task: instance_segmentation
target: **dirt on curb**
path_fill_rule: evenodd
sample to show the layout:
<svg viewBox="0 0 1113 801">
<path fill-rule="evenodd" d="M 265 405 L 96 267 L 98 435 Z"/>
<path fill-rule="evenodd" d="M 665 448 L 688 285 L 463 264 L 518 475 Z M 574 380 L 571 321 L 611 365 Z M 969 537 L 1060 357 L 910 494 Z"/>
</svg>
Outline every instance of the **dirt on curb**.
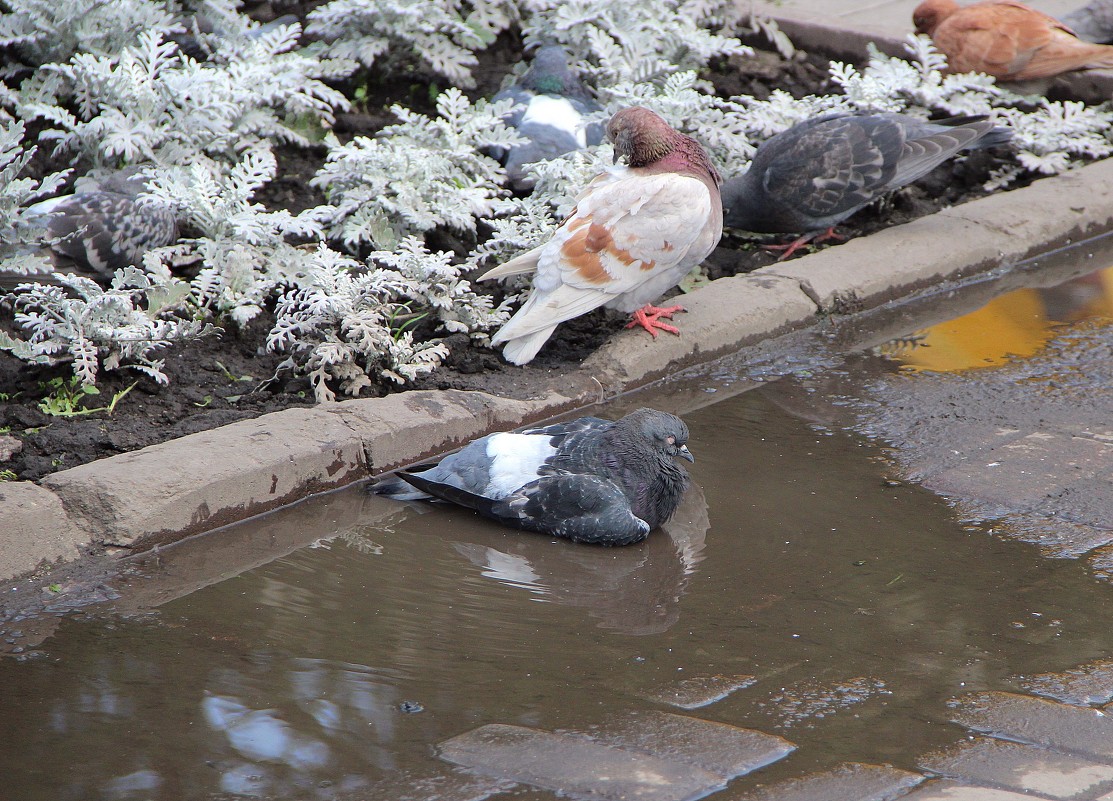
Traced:
<svg viewBox="0 0 1113 801">
<path fill-rule="evenodd" d="M 99 394 L 80 400 L 81 414 L 62 417 L 44 412 L 44 400 L 58 396 L 70 374 L 70 366 L 32 367 L 0 351 L 0 479 L 37 480 L 53 472 L 270 412 L 315 403 L 309 380 L 278 368 L 286 357 L 265 350 L 271 317 L 264 313 L 241 331 L 229 326 L 222 336 L 170 347 L 160 354 L 169 383 L 166 387 L 130 371 L 104 373 L 98 381 Z M 473 344 L 465 334 L 445 338 L 452 355 L 435 373 L 401 387 L 386 380 L 361 392 L 367 398 L 407 389 L 469 389 L 515 398 L 537 397 L 554 374 L 575 368 L 625 323 L 624 317 L 603 309 L 562 325 L 534 362 L 524 368 L 507 365 L 496 351 Z M 982 186 L 1002 155 L 980 151 L 947 163 L 916 184 L 859 213 L 841 230 L 849 237 L 862 236 L 986 194 Z M 826 78 L 826 58 L 811 57 L 790 61 L 764 51 L 755 58 L 723 60 L 707 75 L 721 95 L 748 94 L 761 98 L 777 87 L 798 96 L 832 91 Z M 279 156 L 280 174 L 260 199 L 269 207 L 298 210 L 322 201 L 308 181 L 323 160 L 323 151 L 285 151 Z M 746 273 L 775 262 L 775 257 L 756 243 L 727 235 L 705 265 L 708 280 Z M 408 78 L 394 87 L 384 85 L 374 101 L 382 104 L 342 118 L 337 127 L 341 136 L 368 135 L 392 120 L 387 108 L 391 102 L 411 102 L 412 87 Z M 520 44 L 508 38 L 491 50 L 481 70 L 477 95 L 493 93 L 509 65 L 520 58 Z M 467 246 L 446 232 L 435 232 L 428 240 L 433 248 L 460 250 Z M 15 331 L 14 312 L 10 299 L 0 303 L 0 330 Z M 112 411 L 85 411 L 107 407 L 118 399 Z M 489 288 L 498 300 L 501 289 Z M 437 336 L 430 329 L 418 335 Z"/>
</svg>

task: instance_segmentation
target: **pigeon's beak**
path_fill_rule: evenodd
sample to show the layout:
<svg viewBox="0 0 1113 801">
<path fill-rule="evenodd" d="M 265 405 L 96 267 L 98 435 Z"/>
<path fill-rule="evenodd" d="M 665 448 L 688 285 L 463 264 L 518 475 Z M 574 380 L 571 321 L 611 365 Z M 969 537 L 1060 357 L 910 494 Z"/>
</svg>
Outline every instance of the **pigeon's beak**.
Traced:
<svg viewBox="0 0 1113 801">
<path fill-rule="evenodd" d="M 695 460 L 694 457 L 685 444 L 677 448 L 677 455 L 682 458 L 694 464 Z"/>
</svg>

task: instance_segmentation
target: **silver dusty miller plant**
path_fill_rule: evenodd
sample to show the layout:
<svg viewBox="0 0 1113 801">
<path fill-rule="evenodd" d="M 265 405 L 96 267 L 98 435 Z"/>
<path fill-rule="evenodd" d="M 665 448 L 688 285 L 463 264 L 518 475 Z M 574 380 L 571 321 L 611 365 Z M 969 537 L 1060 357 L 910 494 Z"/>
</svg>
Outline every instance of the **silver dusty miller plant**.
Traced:
<svg viewBox="0 0 1113 801">
<path fill-rule="evenodd" d="M 34 156 L 35 147 L 25 148 L 23 142 L 25 128 L 22 122 L 0 122 L 0 274 L 21 275 L 46 272 L 50 269 L 50 262 L 41 252 L 42 245 L 46 244 L 46 218 L 27 207 L 56 193 L 65 182 L 68 172 L 52 173 L 39 180 L 20 176 Z"/>
<path fill-rule="evenodd" d="M 736 5 L 728 0 L 659 0 L 655 2 L 630 2 L 626 0 L 549 0 L 534 3 L 532 12 L 525 15 L 522 26 L 528 44 L 557 43 L 564 46 L 600 87 L 625 81 L 640 82 L 660 80 L 678 70 L 697 70 L 706 66 L 712 58 L 734 54 L 750 54 L 752 50 L 733 37 L 714 32 L 712 28 L 722 29 L 734 24 L 739 16 Z"/>
<path fill-rule="evenodd" d="M 369 244 L 381 249 L 392 249 L 407 235 L 426 232 L 441 226 L 474 233 L 477 218 L 490 214 L 495 199 L 504 194 L 505 172 L 499 163 L 483 152 L 487 148 L 513 145 L 522 141 L 516 132 L 504 125 L 502 118 L 513 107 L 510 100 L 492 104 L 480 99 L 473 105 L 463 93 L 453 87 L 437 97 L 437 117 L 430 118 L 396 105 L 391 108 L 402 122 L 384 128 L 376 138 L 357 137 L 344 144 L 329 136 L 327 161 L 312 182 L 323 190 L 331 206 L 330 236 L 350 246 Z"/>
<path fill-rule="evenodd" d="M 180 52 L 177 43 L 164 40 L 160 32 L 141 33 L 138 43 L 114 56 L 76 54 L 68 63 L 46 65 L 34 78 L 24 82 L 16 94 L 17 111 L 26 119 L 41 118 L 56 126 L 44 132 L 41 138 L 56 140 L 60 149 L 89 155 L 97 163 L 151 161 L 161 164 L 188 164 L 200 153 L 232 163 L 244 149 L 284 142 L 307 145 L 313 140 L 305 134 L 306 121 L 318 128 L 332 126 L 335 109 L 349 109 L 348 99 L 323 81 L 346 76 L 355 67 L 351 62 L 325 61 L 295 49 L 300 33 L 298 25 L 280 26 L 250 41 L 250 46 L 238 47 L 232 59 L 200 62 Z M 65 101 L 76 107 L 76 115 L 58 104 Z"/>
<path fill-rule="evenodd" d="M 151 193 L 177 210 L 178 217 L 201 232 L 201 236 L 149 253 L 148 264 L 167 271 L 176 260 L 200 259 L 201 268 L 192 282 L 191 302 L 198 308 L 229 319 L 241 327 L 260 313 L 267 302 L 289 287 L 295 286 L 308 274 L 313 252 L 290 241 L 318 241 L 323 237 L 326 208 L 314 207 L 295 215 L 284 209 L 269 211 L 252 199 L 256 191 L 273 179 L 278 165 L 270 150 L 249 150 L 225 175 L 216 164 L 200 161 L 186 170 L 164 171 L 151 184 Z"/>
<path fill-rule="evenodd" d="M 295 368 L 308 375 L 318 402 L 336 400 L 336 394 L 329 386 L 330 381 L 336 383 L 342 393 L 353 396 L 374 383 L 372 376 L 380 375 L 401 384 L 434 370 L 449 353 L 443 344 L 431 342 L 415 343 L 411 332 L 403 328 L 414 313 L 409 305 L 394 298 L 390 287 L 385 285 L 375 273 L 357 273 L 357 261 L 322 246 L 315 254 L 308 271 L 308 280 L 282 297 L 276 309 L 276 322 L 268 337 L 268 350 L 292 353 L 284 366 Z"/>
<path fill-rule="evenodd" d="M 333 0 L 310 11 L 307 32 L 329 42 L 329 52 L 337 57 L 356 60 L 366 67 L 378 66 L 380 70 L 384 61 L 393 72 L 406 60 L 412 61 L 462 87 L 475 86 L 471 71 L 478 62 L 475 51 L 484 49 L 518 17 L 517 4 L 508 0 L 475 0 L 469 3 L 458 0 Z"/>
<path fill-rule="evenodd" d="M 83 385 L 94 385 L 99 370 L 134 369 L 149 376 L 161 384 L 169 383 L 161 360 L 155 358 L 155 351 L 172 343 L 216 333 L 220 330 L 200 321 L 161 317 L 181 303 L 189 287 L 175 278 L 164 282 L 140 269 L 129 267 L 118 271 L 108 289 L 87 278 L 62 274 L 57 276 L 58 285 L 29 284 L 21 286 L 15 300 L 17 325 L 27 334 L 25 340 L 0 331 L 0 347 L 25 361 L 49 364 L 72 360 L 73 374 Z"/>
</svg>

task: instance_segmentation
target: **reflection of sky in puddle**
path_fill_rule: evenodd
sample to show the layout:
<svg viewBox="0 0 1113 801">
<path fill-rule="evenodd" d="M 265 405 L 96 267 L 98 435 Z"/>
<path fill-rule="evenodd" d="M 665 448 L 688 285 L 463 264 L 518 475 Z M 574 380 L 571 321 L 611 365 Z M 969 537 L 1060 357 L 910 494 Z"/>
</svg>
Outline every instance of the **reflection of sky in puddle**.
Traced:
<svg viewBox="0 0 1113 801">
<path fill-rule="evenodd" d="M 1013 359 L 1032 356 L 1058 334 L 1061 326 L 1088 319 L 1113 318 L 1113 266 L 1063 283 L 1055 287 L 1018 289 L 995 299 L 976 311 L 917 332 L 909 340 L 883 347 L 883 354 L 902 363 L 902 368 L 912 371 L 952 372 L 975 368 L 1001 365 Z"/>
</svg>

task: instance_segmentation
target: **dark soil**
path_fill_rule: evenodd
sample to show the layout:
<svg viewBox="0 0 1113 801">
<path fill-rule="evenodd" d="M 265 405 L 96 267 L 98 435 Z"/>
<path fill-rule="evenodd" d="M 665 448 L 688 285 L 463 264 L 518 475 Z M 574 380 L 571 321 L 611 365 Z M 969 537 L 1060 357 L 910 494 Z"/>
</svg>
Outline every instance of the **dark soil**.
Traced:
<svg viewBox="0 0 1113 801">
<path fill-rule="evenodd" d="M 162 353 L 170 383 L 165 387 L 128 370 L 102 374 L 97 384 L 101 394 L 87 398 L 86 407 L 103 407 L 138 379 L 134 389 L 122 398 L 111 415 L 104 411 L 75 417 L 49 416 L 39 409 L 51 379 L 71 374 L 68 364 L 52 368 L 29 366 L 0 350 L 0 470 L 4 478 L 36 480 L 52 472 L 265 413 L 313 403 L 313 391 L 306 380 L 275 374 L 284 356 L 268 354 L 263 346 L 271 322 L 265 315 L 240 332 L 229 326 L 223 336 L 169 348 Z M 446 338 L 452 354 L 444 368 L 406 387 L 419 389 L 444 388 L 478 389 L 521 398 L 551 373 L 576 366 L 625 323 L 618 314 L 601 310 L 564 324 L 532 363 L 523 369 L 505 364 L 496 351 L 473 346 L 464 334 Z M 993 154 L 981 150 L 963 160 L 952 161 L 881 205 L 861 211 L 840 230 L 849 237 L 864 235 L 984 194 L 981 186 L 995 162 Z M 735 59 L 715 65 L 708 77 L 721 95 L 748 94 L 762 98 L 778 87 L 798 96 L 832 91 L 826 79 L 827 59 L 816 57 L 790 62 L 764 52 L 754 59 Z M 428 77 L 404 75 L 390 83 L 361 78 L 370 98 L 362 107 L 339 118 L 336 131 L 343 138 L 369 134 L 394 121 L 388 107 L 396 101 L 427 113 L 433 109 Z M 279 175 L 259 199 L 271 208 L 288 208 L 295 212 L 322 202 L 322 195 L 308 184 L 324 157 L 324 151 L 287 149 L 279 154 Z M 774 262 L 776 257 L 751 242 L 727 236 L 708 261 L 710 279 L 745 273 Z M 495 93 L 509 66 L 520 59 L 521 42 L 505 35 L 488 51 L 478 71 L 477 97 Z M 444 231 L 429 238 L 430 246 L 462 253 L 472 244 Z M 14 326 L 10 303 L 0 303 L 0 327 L 12 331 Z M 387 382 L 362 393 L 365 397 L 399 390 Z"/>
</svg>

